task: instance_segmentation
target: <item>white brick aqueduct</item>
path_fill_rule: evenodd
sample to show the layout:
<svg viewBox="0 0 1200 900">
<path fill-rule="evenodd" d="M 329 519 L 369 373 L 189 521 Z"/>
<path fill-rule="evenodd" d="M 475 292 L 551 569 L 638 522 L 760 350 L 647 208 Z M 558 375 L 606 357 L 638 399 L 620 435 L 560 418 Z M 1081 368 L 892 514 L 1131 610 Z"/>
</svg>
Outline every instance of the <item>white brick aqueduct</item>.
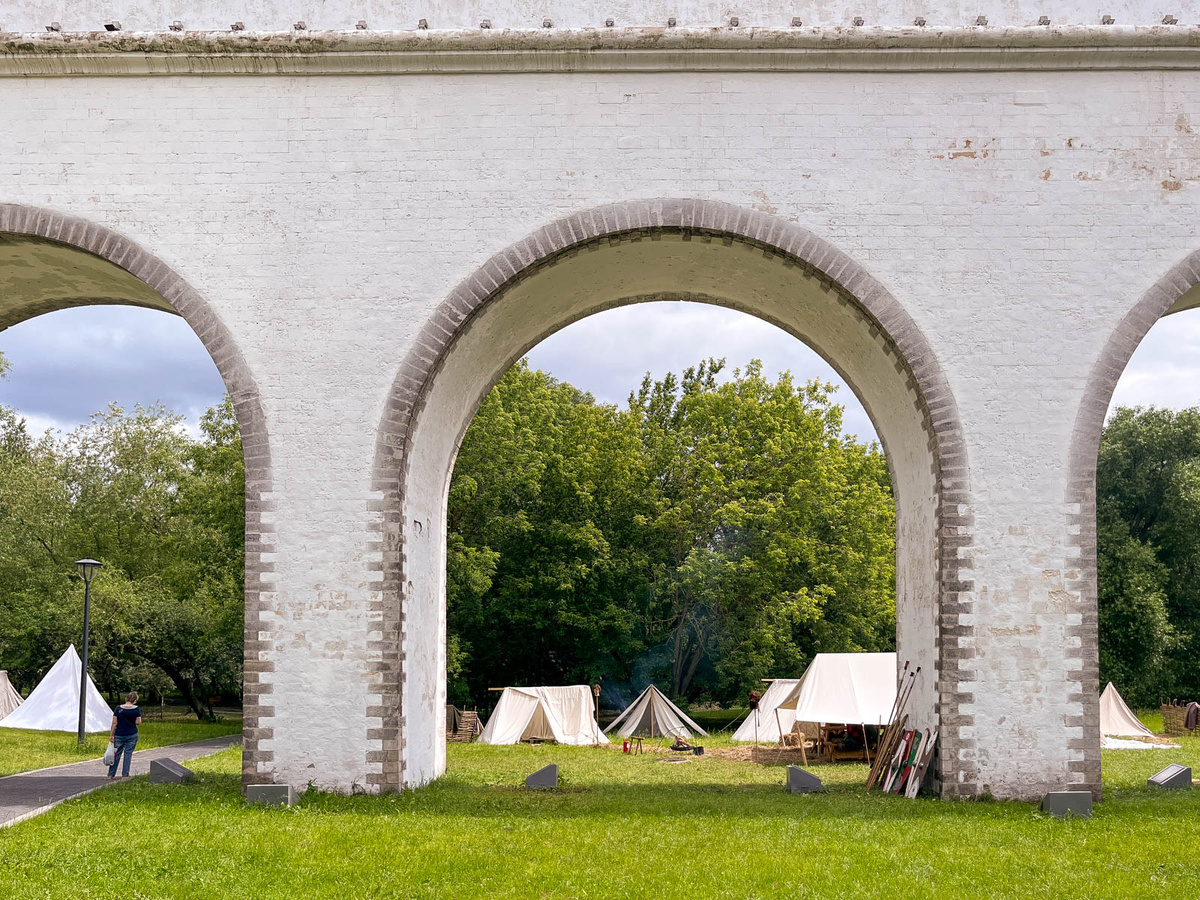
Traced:
<svg viewBox="0 0 1200 900">
<path fill-rule="evenodd" d="M 0 0 L 0 329 L 51 309 L 124 302 L 178 312 L 204 341 L 235 399 L 247 453 L 244 780 L 375 792 L 423 784 L 443 773 L 445 504 L 457 443 L 484 394 L 510 364 L 554 329 L 605 307 L 651 299 L 692 299 L 735 307 L 768 319 L 812 345 L 845 376 L 871 415 L 890 460 L 898 509 L 899 654 L 924 666 L 914 717 L 940 733 L 939 782 L 943 796 L 1035 797 L 1050 788 L 1100 789 L 1094 467 L 1106 402 L 1134 348 L 1157 318 L 1200 302 L 1200 0 L 900 0 L 752 0 L 729 6 L 710 0 Z"/>
</svg>

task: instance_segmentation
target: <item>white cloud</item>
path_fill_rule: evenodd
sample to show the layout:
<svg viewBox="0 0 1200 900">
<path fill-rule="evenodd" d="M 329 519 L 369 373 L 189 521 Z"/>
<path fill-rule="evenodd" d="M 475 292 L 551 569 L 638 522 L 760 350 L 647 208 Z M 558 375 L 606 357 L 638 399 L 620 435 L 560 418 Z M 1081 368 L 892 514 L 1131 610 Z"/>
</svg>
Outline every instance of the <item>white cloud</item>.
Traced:
<svg viewBox="0 0 1200 900">
<path fill-rule="evenodd" d="M 34 437 L 39 437 L 47 431 L 55 432 L 59 437 L 74 428 L 79 423 L 69 422 L 54 418 L 35 414 L 22 413 L 21 417 L 25 423 L 27 433 Z"/>
<path fill-rule="evenodd" d="M 1163 318 L 1152 327 L 1133 355 L 1115 390 L 1110 406 L 1110 412 L 1118 406 L 1156 406 L 1177 409 L 1200 406 L 1200 310 L 1190 310 Z"/>
<path fill-rule="evenodd" d="M 0 333 L 0 347 L 12 365 L 8 380 L 0 382 L 0 401 L 21 411 L 31 421 L 48 421 L 68 431 L 114 401 L 128 408 L 160 402 L 195 424 L 205 409 L 219 402 L 224 393 L 224 384 L 201 342 L 182 318 L 159 311 L 117 306 L 104 306 L 65 310 L 37 317 Z"/>
<path fill-rule="evenodd" d="M 532 365 L 590 392 L 601 401 L 624 405 L 631 390 L 636 390 L 647 370 L 655 380 L 672 371 L 677 373 L 708 358 L 726 358 L 727 372 L 754 359 L 762 360 L 766 374 L 772 378 L 787 369 L 798 383 L 817 378 L 840 386 L 835 399 L 845 407 L 844 428 L 864 440 L 875 440 L 875 431 L 864 409 L 833 368 L 803 343 L 772 324 L 739 311 L 697 303 L 653 302 L 613 309 L 576 322 L 543 341 L 528 354 Z"/>
<path fill-rule="evenodd" d="M 160 402 L 184 416 L 193 435 L 201 412 L 220 401 L 225 387 L 201 343 L 182 319 L 158 311 L 121 307 L 91 307 L 43 315 L 0 333 L 0 347 L 13 365 L 9 380 L 0 382 L 0 402 L 20 409 L 35 434 L 48 427 L 68 431 L 114 401 L 126 407 Z M 835 399 L 846 407 L 845 429 L 868 441 L 876 434 L 858 400 L 827 363 L 803 344 L 769 323 L 732 310 L 699 304 L 659 302 L 615 309 L 581 320 L 543 341 L 529 353 L 532 364 L 593 393 L 600 401 L 623 404 L 648 370 L 655 379 L 691 366 L 708 357 L 727 358 L 728 370 L 760 358 L 770 377 L 789 369 L 797 381 L 818 378 L 840 385 Z M 1200 406 L 1200 309 L 1170 316 L 1155 326 L 1134 355 L 1114 394 L 1113 405 Z"/>
</svg>

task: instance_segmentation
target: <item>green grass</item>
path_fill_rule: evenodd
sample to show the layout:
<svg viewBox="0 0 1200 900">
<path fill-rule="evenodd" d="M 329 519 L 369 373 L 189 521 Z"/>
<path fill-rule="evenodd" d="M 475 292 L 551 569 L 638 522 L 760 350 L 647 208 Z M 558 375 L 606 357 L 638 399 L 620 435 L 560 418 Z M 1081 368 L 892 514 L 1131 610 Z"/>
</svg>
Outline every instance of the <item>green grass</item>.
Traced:
<svg viewBox="0 0 1200 900">
<path fill-rule="evenodd" d="M 782 791 L 782 769 L 706 757 L 675 764 L 595 748 L 450 746 L 450 773 L 434 785 L 401 795 L 374 797 L 310 793 L 292 810 L 247 807 L 240 798 L 238 751 L 232 750 L 192 763 L 199 780 L 190 786 L 151 786 L 141 777 L 84 798 L 0 834 L 0 898 L 25 898 L 297 898 L 589 897 L 675 900 L 679 898 L 984 897 L 1195 898 L 1200 880 L 1200 791 L 1152 793 L 1144 779 L 1171 760 L 1200 769 L 1200 739 L 1186 739 L 1181 750 L 1104 752 L 1106 798 L 1091 820 L 1053 820 L 1026 803 L 913 801 L 863 793 L 864 765 L 815 768 L 830 788 L 824 795 L 790 796 Z M 550 761 L 561 765 L 561 790 L 530 794 L 519 788 L 525 775 Z"/>
<path fill-rule="evenodd" d="M 104 754 L 109 739 L 106 734 L 88 735 L 82 748 L 78 747 L 76 735 L 69 733 L 0 728 L 0 776 L 52 766 L 98 758 Z M 241 732 L 241 719 L 211 723 L 202 723 L 192 719 L 181 721 L 143 722 L 139 729 L 138 751 Z"/>
</svg>

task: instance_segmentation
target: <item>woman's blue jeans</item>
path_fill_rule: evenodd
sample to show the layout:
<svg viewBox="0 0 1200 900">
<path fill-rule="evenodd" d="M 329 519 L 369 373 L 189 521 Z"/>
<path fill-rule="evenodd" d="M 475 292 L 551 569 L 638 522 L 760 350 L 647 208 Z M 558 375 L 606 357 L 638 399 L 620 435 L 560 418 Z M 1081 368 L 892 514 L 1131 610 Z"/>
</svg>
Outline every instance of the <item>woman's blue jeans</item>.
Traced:
<svg viewBox="0 0 1200 900">
<path fill-rule="evenodd" d="M 113 763 L 109 768 L 108 773 L 109 777 L 115 776 L 118 765 L 123 759 L 122 776 L 129 776 L 132 756 L 133 752 L 138 740 L 138 735 L 136 734 L 125 736 L 116 736 L 114 740 L 115 754 Z"/>
</svg>

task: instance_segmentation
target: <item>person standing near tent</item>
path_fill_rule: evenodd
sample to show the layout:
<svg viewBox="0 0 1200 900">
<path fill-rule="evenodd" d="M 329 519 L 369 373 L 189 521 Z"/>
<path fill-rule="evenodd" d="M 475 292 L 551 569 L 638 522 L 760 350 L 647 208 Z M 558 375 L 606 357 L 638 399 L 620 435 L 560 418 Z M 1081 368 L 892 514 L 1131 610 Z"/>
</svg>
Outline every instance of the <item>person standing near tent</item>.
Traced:
<svg viewBox="0 0 1200 900">
<path fill-rule="evenodd" d="M 114 778 L 123 755 L 122 777 L 129 777 L 132 754 L 138 740 L 138 726 L 142 723 L 141 711 L 137 705 L 138 695 L 135 690 L 127 694 L 125 703 L 115 708 L 110 733 L 110 743 L 114 743 L 115 753 L 113 761 L 108 770 L 108 778 Z"/>
</svg>

